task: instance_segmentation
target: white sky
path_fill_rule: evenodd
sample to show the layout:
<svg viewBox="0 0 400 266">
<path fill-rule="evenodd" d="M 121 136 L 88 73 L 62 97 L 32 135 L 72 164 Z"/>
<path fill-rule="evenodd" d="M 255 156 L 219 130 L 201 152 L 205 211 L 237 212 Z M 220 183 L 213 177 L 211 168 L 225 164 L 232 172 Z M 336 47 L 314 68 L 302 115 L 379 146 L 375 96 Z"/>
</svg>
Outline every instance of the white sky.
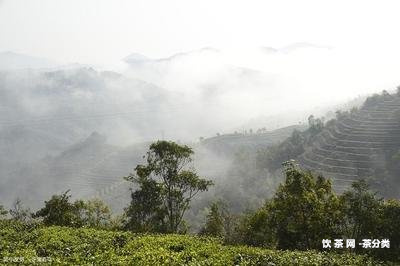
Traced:
<svg viewBox="0 0 400 266">
<path fill-rule="evenodd" d="M 361 55 L 365 53 L 378 57 L 399 56 L 400 41 L 399 34 L 399 1 L 354 1 L 324 1 L 320 0 L 312 1 L 262 1 L 204 0 L 200 1 L 186 0 L 149 0 L 143 1 L 129 0 L 0 0 L 0 51 L 13 51 L 65 62 L 75 62 L 105 65 L 118 60 L 133 52 L 153 57 L 167 56 L 174 53 L 209 46 L 220 48 L 236 48 L 265 46 L 280 47 L 296 42 L 308 42 L 353 51 Z"/>
</svg>

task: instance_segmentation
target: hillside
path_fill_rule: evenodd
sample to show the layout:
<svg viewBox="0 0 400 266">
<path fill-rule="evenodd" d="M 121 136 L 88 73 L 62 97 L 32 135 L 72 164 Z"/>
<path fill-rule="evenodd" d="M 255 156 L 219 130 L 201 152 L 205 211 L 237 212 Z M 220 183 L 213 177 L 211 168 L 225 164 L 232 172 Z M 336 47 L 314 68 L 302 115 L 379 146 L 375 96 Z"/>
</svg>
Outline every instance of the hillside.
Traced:
<svg viewBox="0 0 400 266">
<path fill-rule="evenodd" d="M 68 265 L 210 265 L 346 265 L 382 265 L 381 263 L 365 256 L 350 254 L 321 253 L 314 251 L 301 252 L 297 251 L 281 251 L 242 246 L 225 246 L 218 239 L 189 236 L 185 235 L 136 235 L 128 232 L 110 231 L 84 228 L 52 227 L 47 227 L 23 225 L 2 221 L 0 225 L 0 233 L 2 237 L 0 241 L 1 247 L 0 252 L 3 262 L 13 263 L 51 265 L 57 264 Z M 21 259 L 25 261 L 12 261 Z"/>
<path fill-rule="evenodd" d="M 289 137 L 292 134 L 293 130 L 302 130 L 306 128 L 306 126 L 300 125 L 294 125 L 271 131 L 264 131 L 255 133 L 243 134 L 239 133 L 231 134 L 226 134 L 213 137 L 203 140 L 201 144 L 209 149 L 221 154 L 225 154 L 225 155 L 234 153 L 242 149 L 251 151 L 255 151 L 261 148 L 266 148 L 282 141 Z"/>
<path fill-rule="evenodd" d="M 5 199 L 14 200 L 18 196 L 25 202 L 29 202 L 29 206 L 35 208 L 41 206 L 43 201 L 56 193 L 61 193 L 69 189 L 74 198 L 85 198 L 98 197 L 103 199 L 112 207 L 118 207 L 114 210 L 121 210 L 128 200 L 129 196 L 128 189 L 131 185 L 122 178 L 130 173 L 135 166 L 141 161 L 147 147 L 146 143 L 128 146 L 124 148 L 108 144 L 105 137 L 97 133 L 92 133 L 89 137 L 81 141 L 66 148 L 60 153 L 46 157 L 29 165 L 23 165 L 12 172 L 8 173 L 8 181 L 13 180 L 25 180 L 20 184 L 15 184 L 11 182 L 4 183 L 2 193 L 4 202 Z"/>
<path fill-rule="evenodd" d="M 143 160 L 142 156 L 146 153 L 148 142 L 143 142 L 122 147 L 109 144 L 105 136 L 95 132 L 77 143 L 63 142 L 49 134 L 43 137 L 44 131 L 21 131 L 25 128 L 11 128 L 8 142 L 0 142 L 2 146 L 22 147 L 9 151 L 2 149 L 9 154 L 0 161 L 3 165 L 3 171 L 12 167 L 11 163 L 19 162 L 12 171 L 4 172 L 5 177 L 1 190 L 3 197 L 3 202 L 10 204 L 18 195 L 25 202 L 29 202 L 30 206 L 35 208 L 41 206 L 42 202 L 55 193 L 60 193 L 70 189 L 74 198 L 85 198 L 98 197 L 103 199 L 117 212 L 122 210 L 129 200 L 129 187 L 132 185 L 121 178 L 132 172 L 135 166 Z M 220 179 L 226 175 L 235 154 L 243 149 L 252 152 L 261 147 L 268 147 L 281 141 L 288 137 L 295 128 L 301 128 L 299 125 L 268 132 L 249 134 L 232 134 L 222 135 L 206 139 L 200 143 L 192 145 L 196 151 L 195 163 L 200 173 L 213 179 Z M 24 180 L 19 184 L 14 183 L 9 180 Z M 9 131 L 3 130 L 3 134 Z"/>
<path fill-rule="evenodd" d="M 329 121 L 322 132 L 317 135 L 310 144 L 305 147 L 305 150 L 297 159 L 302 167 L 321 173 L 332 178 L 334 185 L 337 190 L 341 191 L 349 187 L 352 182 L 361 178 L 366 178 L 378 188 L 384 190 L 388 187 L 392 187 L 397 180 L 393 179 L 396 174 L 391 166 L 393 157 L 400 149 L 400 121 L 399 117 L 400 107 L 400 98 L 398 94 L 389 94 L 385 92 L 381 95 L 375 95 L 367 99 L 363 106 L 359 110 L 354 108 L 351 112 L 337 113 L 337 119 Z M 385 193 L 388 191 L 381 191 Z"/>
</svg>

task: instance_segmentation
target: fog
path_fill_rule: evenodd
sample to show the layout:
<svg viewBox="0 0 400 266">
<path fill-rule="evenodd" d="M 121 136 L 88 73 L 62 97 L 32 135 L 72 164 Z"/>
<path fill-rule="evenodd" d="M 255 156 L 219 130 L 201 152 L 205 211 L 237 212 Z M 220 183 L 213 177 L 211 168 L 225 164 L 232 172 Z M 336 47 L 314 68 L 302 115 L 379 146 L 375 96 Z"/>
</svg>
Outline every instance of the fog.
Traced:
<svg viewBox="0 0 400 266">
<path fill-rule="evenodd" d="M 338 1 L 336 5 L 323 6 L 316 1 L 311 1 L 317 13 L 297 3 L 256 3 L 244 6 L 237 2 L 190 4 L 178 1 L 160 2 L 119 1 L 113 5 L 103 1 L 41 1 L 41 6 L 31 1 L 0 1 L 0 201 L 8 207 L 17 196 L 37 208 L 52 194 L 70 189 L 75 197 L 88 197 L 99 195 L 118 206 L 118 200 L 126 203 L 129 185 L 121 181 L 142 159 L 150 142 L 159 139 L 173 140 L 193 146 L 197 152 L 195 164 L 201 174 L 223 184 L 213 190 L 227 195 L 235 188 L 239 190 L 244 186 L 234 167 L 247 163 L 246 169 L 252 169 L 251 162 L 234 163 L 237 142 L 264 147 L 283 140 L 292 131 L 286 130 L 277 139 L 260 142 L 247 136 L 241 136 L 232 143 L 215 143 L 213 137 L 237 132 L 242 133 L 264 128 L 266 132 L 289 126 L 303 126 L 309 115 L 324 116 L 337 110 L 359 104 L 364 97 L 373 93 L 393 89 L 399 84 L 400 54 L 398 50 L 399 41 L 395 35 L 397 14 L 394 1 L 378 7 L 374 2 L 365 4 L 363 12 L 355 22 L 352 13 L 361 11 L 357 4 Z M 272 191 L 279 177 L 255 171 L 247 175 L 262 177 L 263 184 L 253 183 L 254 194 L 265 195 Z M 229 176 L 235 176 L 235 181 L 226 186 Z M 199 142 L 200 137 L 209 140 L 208 145 Z M 116 200 L 115 194 L 124 195 Z"/>
<path fill-rule="evenodd" d="M 200 137 L 209 137 L 219 133 L 230 133 L 247 129 L 246 125 L 250 124 L 256 127 L 265 127 L 270 130 L 302 122 L 311 114 L 320 116 L 342 104 L 355 98 L 385 89 L 394 88 L 397 83 L 393 73 L 385 72 L 386 77 L 381 77 L 381 82 L 367 71 L 361 73 L 355 69 L 350 76 L 351 61 L 338 65 L 340 58 L 332 48 L 301 43 L 278 49 L 270 48 L 258 48 L 249 52 L 247 62 L 239 55 L 212 48 L 207 48 L 176 54 L 166 58 L 152 59 L 136 54 L 128 56 L 123 59 L 126 65 L 120 72 L 105 71 L 83 65 L 62 65 L 44 68 L 39 59 L 35 69 L 30 56 L 26 56 L 26 67 L 21 62 L 24 56 L 15 54 L 14 58 L 20 66 L 17 70 L 13 64 L 9 70 L 3 70 L 1 77 L 2 110 L 3 118 L 0 123 L 3 128 L 22 125 L 46 130 L 71 141 L 76 141 L 96 131 L 107 136 L 111 144 L 122 145 L 163 138 L 186 141 L 196 141 Z M 6 57 L 10 61 L 13 57 L 8 53 L 2 53 L 1 58 Z M 63 127 L 70 127 L 68 132 L 60 133 Z"/>
<path fill-rule="evenodd" d="M 122 182 L 122 177 L 130 173 L 143 155 L 149 142 L 159 139 L 166 139 L 187 143 L 195 148 L 200 154 L 195 161 L 200 173 L 215 180 L 225 180 L 232 171 L 235 150 L 228 148 L 234 144 L 201 147 L 198 142 L 200 137 L 209 138 L 219 134 L 241 133 L 262 128 L 272 130 L 286 126 L 304 124 L 310 114 L 322 116 L 344 106 L 349 101 L 380 90 L 375 87 L 368 87 L 367 84 L 377 84 L 387 89 L 397 84 L 380 84 L 376 77 L 354 71 L 354 75 L 345 79 L 349 66 L 342 66 L 333 48 L 306 43 L 297 43 L 280 48 L 259 47 L 252 50 L 234 52 L 213 48 L 203 48 L 156 59 L 137 54 L 128 55 L 122 59 L 123 66 L 118 72 L 83 64 L 50 64 L 48 60 L 10 52 L 0 54 L 0 58 L 6 58 L 10 64 L 3 64 L 0 76 L 0 116 L 2 189 L 3 201 L 8 204 L 19 195 L 36 207 L 52 194 L 71 189 L 76 197 L 89 197 L 96 195 L 119 193 L 124 195 L 121 200 L 127 201 L 129 185 Z M 221 149 L 230 151 L 229 155 L 220 153 Z M 271 187 L 267 187 L 259 192 L 271 191 Z M 236 177 L 239 183 L 235 188 L 241 188 L 240 178 Z M 387 77 L 384 81 L 392 80 L 389 72 Z M 266 145 L 256 141 L 254 146 Z M 118 206 L 112 198 L 108 200 Z"/>
</svg>

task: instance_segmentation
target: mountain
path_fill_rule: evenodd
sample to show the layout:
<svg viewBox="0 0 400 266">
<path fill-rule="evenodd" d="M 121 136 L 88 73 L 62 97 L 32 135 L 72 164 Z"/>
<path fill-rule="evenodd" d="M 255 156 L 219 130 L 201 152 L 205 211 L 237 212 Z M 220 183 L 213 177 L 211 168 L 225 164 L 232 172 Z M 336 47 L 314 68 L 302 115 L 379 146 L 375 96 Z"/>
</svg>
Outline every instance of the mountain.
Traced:
<svg viewBox="0 0 400 266">
<path fill-rule="evenodd" d="M 130 65 L 141 64 L 151 61 L 151 59 L 141 54 L 135 53 L 133 53 L 127 56 L 123 59 L 124 62 L 130 64 Z"/>
<path fill-rule="evenodd" d="M 129 147 L 131 143 L 141 143 L 145 138 L 153 139 L 160 135 L 159 125 L 162 129 L 163 114 L 158 109 L 164 107 L 170 101 L 163 89 L 143 81 L 127 78 L 117 73 L 109 71 L 100 72 L 90 68 L 76 68 L 57 70 L 24 70 L 0 72 L 0 191 L 3 203 L 8 206 L 18 196 L 27 197 L 26 201 L 37 207 L 52 194 L 72 188 L 76 196 L 85 195 L 89 192 L 98 191 L 97 187 L 85 179 L 88 174 L 93 175 L 92 170 L 96 164 L 122 147 Z M 108 173 L 119 180 L 130 171 L 119 164 L 114 169 L 121 168 L 121 172 Z M 100 164 L 106 166 L 107 162 Z"/>
<path fill-rule="evenodd" d="M 43 69 L 56 67 L 58 64 L 50 60 L 43 58 L 26 55 L 12 52 L 0 52 L 0 71 L 6 70 L 10 70 L 33 69 Z"/>
<path fill-rule="evenodd" d="M 304 42 L 297 42 L 299 43 L 295 43 L 279 48 L 275 48 L 267 46 L 263 46 L 259 48 L 261 51 L 267 54 L 282 53 L 286 54 L 302 50 L 309 49 L 332 49 L 332 47 L 323 45 L 318 45 L 310 43 Z"/>
</svg>

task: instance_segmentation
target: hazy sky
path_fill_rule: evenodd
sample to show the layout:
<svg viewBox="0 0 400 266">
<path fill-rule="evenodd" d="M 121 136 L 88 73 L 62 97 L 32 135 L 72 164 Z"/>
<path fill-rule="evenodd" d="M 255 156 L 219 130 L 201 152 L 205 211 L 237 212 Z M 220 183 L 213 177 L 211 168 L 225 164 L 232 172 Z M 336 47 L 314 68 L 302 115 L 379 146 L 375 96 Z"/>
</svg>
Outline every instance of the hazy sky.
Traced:
<svg viewBox="0 0 400 266">
<path fill-rule="evenodd" d="M 337 1 L 281 1 L 263 1 L 204 0 L 200 1 L 186 0 L 149 0 L 143 1 L 129 0 L 0 0 L 0 51 L 12 51 L 49 58 L 63 62 L 76 62 L 107 65 L 114 62 L 133 52 L 155 57 L 167 56 L 173 53 L 209 46 L 220 48 L 242 48 L 264 46 L 280 47 L 296 42 L 305 42 L 332 46 L 338 49 L 345 49 L 362 54 L 367 53 L 380 57 L 399 56 L 400 39 L 398 34 L 400 2 L 396 1 Z"/>
<path fill-rule="evenodd" d="M 177 53 L 195 50 L 204 47 L 213 47 L 222 50 L 223 64 L 245 67 L 261 71 L 269 75 L 275 75 L 280 82 L 276 87 L 265 86 L 265 94 L 275 91 L 285 92 L 285 100 L 291 97 L 295 104 L 301 103 L 303 107 L 335 101 L 346 101 L 358 96 L 380 91 L 384 89 L 390 90 L 400 84 L 400 38 L 398 32 L 400 24 L 398 12 L 400 1 L 370 1 L 366 0 L 336 1 L 295 1 L 281 0 L 277 1 L 191 0 L 148 0 L 144 1 L 122 0 L 0 0 L 0 51 L 11 51 L 51 59 L 63 64 L 72 63 L 91 64 L 101 68 L 125 72 L 127 65 L 122 63 L 122 59 L 134 52 L 152 58 L 167 57 Z M 200 77 L 200 85 L 218 73 L 213 68 L 221 62 L 207 57 L 175 65 L 163 74 L 173 83 L 162 84 L 141 74 L 138 78 L 168 88 L 175 88 L 182 79 L 191 79 L 194 73 Z M 308 43 L 305 49 L 282 49 L 277 53 L 269 54 L 261 51 L 259 47 L 294 47 L 296 43 Z M 182 87 L 191 95 L 196 85 Z M 241 88 L 245 91 L 252 88 Z"/>
</svg>

